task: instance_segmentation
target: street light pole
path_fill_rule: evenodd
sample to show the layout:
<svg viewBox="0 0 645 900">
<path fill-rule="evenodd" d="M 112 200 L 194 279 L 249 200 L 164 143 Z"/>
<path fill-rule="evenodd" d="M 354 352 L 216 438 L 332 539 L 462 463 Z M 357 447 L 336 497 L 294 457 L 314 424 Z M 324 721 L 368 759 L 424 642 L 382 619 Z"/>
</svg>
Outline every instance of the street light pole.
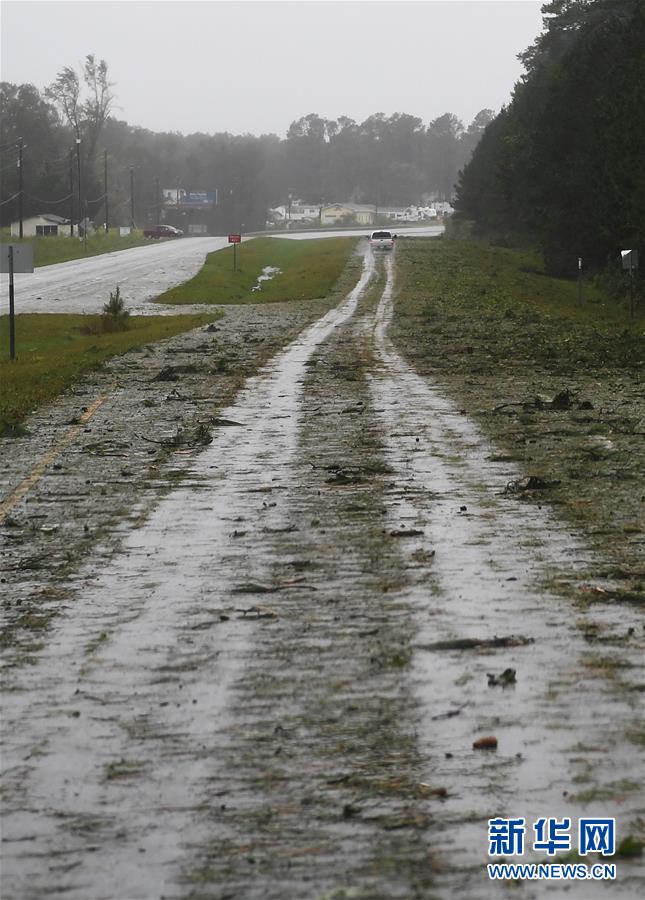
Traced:
<svg viewBox="0 0 645 900">
<path fill-rule="evenodd" d="M 109 214 L 108 191 L 108 158 L 107 149 L 104 152 L 104 192 L 105 214 L 105 229 L 106 235 L 109 231 Z"/>
<path fill-rule="evenodd" d="M 22 137 L 18 139 L 18 159 L 19 191 L 19 238 L 23 239 L 23 156 L 23 139 Z"/>
<path fill-rule="evenodd" d="M 70 237 L 74 237 L 74 225 L 73 221 L 74 217 L 74 184 L 73 161 L 73 148 L 70 148 L 69 155 L 69 176 L 70 180 L 69 184 L 70 196 Z"/>
<path fill-rule="evenodd" d="M 81 145 L 81 141 L 80 137 L 76 137 L 76 143 L 77 170 L 78 192 L 78 207 L 79 229 L 83 210 L 82 197 L 81 170 L 81 153 L 80 149 Z M 79 231 L 79 237 L 80 235 L 80 229 Z"/>
<path fill-rule="evenodd" d="M 135 210 L 134 187 L 134 166 L 130 166 L 130 195 L 131 217 L 131 228 L 135 230 Z"/>
</svg>

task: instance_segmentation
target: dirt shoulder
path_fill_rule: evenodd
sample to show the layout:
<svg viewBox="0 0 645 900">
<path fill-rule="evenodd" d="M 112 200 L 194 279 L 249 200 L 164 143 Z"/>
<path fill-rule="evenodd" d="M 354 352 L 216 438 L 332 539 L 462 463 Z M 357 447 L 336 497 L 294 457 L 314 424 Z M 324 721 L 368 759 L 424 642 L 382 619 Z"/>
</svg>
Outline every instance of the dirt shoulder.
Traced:
<svg viewBox="0 0 645 900">
<path fill-rule="evenodd" d="M 595 581 L 588 600 L 603 588 L 615 598 L 641 605 L 645 600 L 645 496 L 641 474 L 645 471 L 645 400 L 642 387 L 645 362 L 645 342 L 637 326 L 631 332 L 588 300 L 579 309 L 571 301 L 576 286 L 555 281 L 521 267 L 510 251 L 478 248 L 446 240 L 402 240 L 397 249 L 397 293 L 391 337 L 410 363 L 456 400 L 526 477 L 508 485 L 508 502 L 530 505 L 547 503 L 584 533 L 595 550 L 597 562 L 588 575 Z M 554 307 L 560 295 L 562 303 L 559 313 Z"/>
<path fill-rule="evenodd" d="M 131 351 L 108 362 L 104 368 L 88 376 L 54 402 L 42 408 L 25 422 L 27 434 L 20 438 L 0 438 L 0 565 L 3 600 L 3 645 L 9 649 L 6 665 L 27 663 L 40 648 L 52 617 L 68 594 L 68 579 L 90 555 L 111 555 L 127 527 L 144 518 L 156 499 L 182 479 L 182 463 L 211 440 L 212 430 L 231 426 L 217 417 L 248 378 L 306 326 L 336 304 L 356 279 L 361 261 L 351 259 L 335 290 L 325 300 L 226 307 L 224 317 L 211 325 Z"/>
</svg>

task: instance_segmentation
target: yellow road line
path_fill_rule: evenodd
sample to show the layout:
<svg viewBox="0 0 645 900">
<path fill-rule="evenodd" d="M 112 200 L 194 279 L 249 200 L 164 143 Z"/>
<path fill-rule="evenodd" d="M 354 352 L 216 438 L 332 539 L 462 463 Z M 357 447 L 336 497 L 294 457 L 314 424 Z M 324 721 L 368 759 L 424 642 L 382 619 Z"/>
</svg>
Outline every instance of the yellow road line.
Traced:
<svg viewBox="0 0 645 900">
<path fill-rule="evenodd" d="M 81 416 L 78 423 L 67 430 L 63 436 L 57 440 L 53 446 L 41 460 L 6 499 L 0 503 L 0 524 L 11 510 L 17 505 L 28 492 L 40 479 L 46 470 L 63 450 L 70 445 L 98 409 L 107 399 L 108 394 L 100 397 L 91 404 Z"/>
</svg>

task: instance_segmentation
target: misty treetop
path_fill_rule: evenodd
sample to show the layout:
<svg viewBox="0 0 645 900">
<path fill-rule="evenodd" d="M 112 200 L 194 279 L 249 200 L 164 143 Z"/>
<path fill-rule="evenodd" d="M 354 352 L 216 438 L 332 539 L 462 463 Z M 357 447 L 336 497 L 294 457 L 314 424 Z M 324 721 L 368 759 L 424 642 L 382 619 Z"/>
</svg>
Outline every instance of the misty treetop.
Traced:
<svg viewBox="0 0 645 900">
<path fill-rule="evenodd" d="M 101 221 L 104 201 L 104 152 L 108 163 L 108 194 L 112 223 L 130 224 L 130 184 L 134 184 L 137 221 L 142 225 L 155 219 L 160 201 L 159 188 L 181 187 L 218 191 L 219 203 L 212 213 L 212 229 L 263 227 L 268 209 L 287 202 L 289 196 L 311 203 L 343 201 L 407 206 L 429 195 L 451 200 L 458 171 L 464 166 L 494 113 L 483 109 L 468 127 L 449 112 L 425 124 L 420 118 L 403 113 L 376 113 L 360 123 L 343 115 L 332 121 L 311 113 L 292 123 L 285 139 L 272 134 L 258 135 L 156 133 L 119 120 L 112 115 L 115 99 L 106 62 L 88 54 L 80 72 L 66 66 L 42 94 L 32 85 L 0 84 L 0 142 L 3 204 L 0 208 L 0 223 L 5 225 L 17 216 L 18 175 L 15 167 L 17 138 L 23 138 L 24 216 L 48 211 L 67 216 L 74 195 L 77 165 L 76 148 L 80 139 L 82 178 L 90 218 Z M 216 129 L 217 113 L 214 103 L 213 120 Z"/>
<path fill-rule="evenodd" d="M 514 91 L 510 104 L 489 124 L 459 180 L 457 199 L 458 217 L 473 221 L 477 231 L 502 241 L 514 241 L 520 236 L 541 244 L 548 271 L 557 274 L 573 274 L 580 255 L 585 268 L 603 268 L 619 259 L 619 249 L 638 248 L 645 259 L 645 4 L 640 0 L 556 0 L 543 6 L 544 29 L 533 44 L 520 56 L 526 71 Z"/>
</svg>

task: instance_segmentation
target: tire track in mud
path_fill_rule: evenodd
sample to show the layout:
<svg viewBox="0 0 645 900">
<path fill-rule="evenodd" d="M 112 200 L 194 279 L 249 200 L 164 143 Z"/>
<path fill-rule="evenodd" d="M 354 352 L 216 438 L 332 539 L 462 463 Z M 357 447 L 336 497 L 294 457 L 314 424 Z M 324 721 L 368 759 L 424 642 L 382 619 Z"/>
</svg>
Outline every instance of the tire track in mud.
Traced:
<svg viewBox="0 0 645 900">
<path fill-rule="evenodd" d="M 280 503 L 285 531 L 271 537 L 271 585 L 294 584 L 266 598 L 278 618 L 255 633 L 255 650 L 235 688 L 229 747 L 224 767 L 212 784 L 213 836 L 200 850 L 196 867 L 185 872 L 186 882 L 196 885 L 190 897 L 299 898 L 402 898 L 430 896 L 431 873 L 425 836 L 432 808 L 440 802 L 422 782 L 423 765 L 416 746 L 417 705 L 407 672 L 415 625 L 410 604 L 400 601 L 401 569 L 397 540 L 387 534 L 383 501 L 391 475 L 383 461 L 379 434 L 368 408 L 366 371 L 372 363 L 370 347 L 358 333 L 362 321 L 353 319 L 327 340 L 311 360 L 302 398 L 302 429 L 289 492 Z M 361 302 L 356 316 L 373 316 L 374 295 Z"/>
<path fill-rule="evenodd" d="M 594 654 L 582 633 L 586 614 L 557 592 L 575 583 L 589 552 L 546 508 L 527 508 L 503 495 L 505 486 L 520 474 L 508 467 L 468 419 L 426 379 L 417 375 L 403 360 L 386 335 L 393 311 L 394 262 L 387 259 L 387 282 L 372 326 L 377 365 L 370 379 L 372 401 L 381 424 L 389 463 L 396 472 L 396 482 L 386 499 L 392 526 L 419 531 L 417 538 L 405 542 L 408 572 L 419 574 L 401 598 L 418 607 L 418 628 L 413 665 L 423 716 L 419 737 L 421 754 L 433 762 L 433 777 L 448 789 L 449 799 L 431 834 L 437 896 L 499 897 L 499 886 L 485 881 L 488 817 L 525 815 L 528 824 L 540 817 L 616 816 L 621 836 L 637 831 L 644 801 L 638 772 L 644 770 L 642 747 L 628 741 L 642 710 L 635 674 L 643 669 L 638 644 L 625 645 L 620 609 L 609 605 L 592 609 L 594 617 L 613 627 L 617 642 Z M 426 649 L 436 642 L 466 638 L 487 639 L 504 635 L 528 636 L 532 643 L 500 649 Z M 636 897 L 644 881 L 626 864 L 622 880 L 611 884 L 611 896 Z M 567 895 L 583 898 L 606 896 L 606 883 L 568 884 Z M 488 685 L 488 672 L 498 676 L 508 667 L 516 670 L 517 683 L 507 688 Z M 545 896 L 561 889 L 546 883 L 523 886 L 520 896 Z M 499 738 L 497 753 L 475 751 L 472 742 L 488 734 Z M 614 668 L 607 680 L 599 670 Z M 426 571 L 418 560 L 429 561 Z"/>
</svg>

